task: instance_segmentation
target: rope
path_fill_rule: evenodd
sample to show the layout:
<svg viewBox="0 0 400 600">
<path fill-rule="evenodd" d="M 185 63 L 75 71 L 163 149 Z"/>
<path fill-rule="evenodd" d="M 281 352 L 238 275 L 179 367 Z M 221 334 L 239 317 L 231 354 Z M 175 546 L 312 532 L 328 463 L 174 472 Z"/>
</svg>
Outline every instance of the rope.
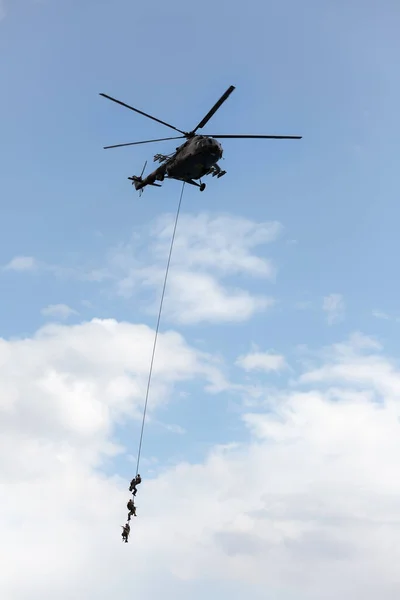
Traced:
<svg viewBox="0 0 400 600">
<path fill-rule="evenodd" d="M 164 298 L 166 287 L 170 264 L 175 237 L 180 211 L 184 189 L 185 182 L 183 182 L 174 225 L 169 254 L 165 275 L 163 287 L 159 309 L 156 329 L 154 341 L 151 361 L 148 379 L 143 415 L 137 461 L 136 472 L 136 476 L 138 475 L 141 453 L 144 429 L 147 410 L 148 399 L 152 376 L 153 367 L 160 323 Z"/>
</svg>

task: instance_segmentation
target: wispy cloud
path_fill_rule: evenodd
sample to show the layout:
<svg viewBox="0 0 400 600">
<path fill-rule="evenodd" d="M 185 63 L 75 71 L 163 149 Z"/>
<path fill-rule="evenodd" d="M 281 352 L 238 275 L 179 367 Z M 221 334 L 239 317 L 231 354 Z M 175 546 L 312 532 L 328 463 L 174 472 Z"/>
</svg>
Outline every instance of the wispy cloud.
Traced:
<svg viewBox="0 0 400 600">
<path fill-rule="evenodd" d="M 64 320 L 73 315 L 80 314 L 76 311 L 65 304 L 51 304 L 44 308 L 43 308 L 41 312 L 43 316 L 56 318 Z"/>
<path fill-rule="evenodd" d="M 4 270 L 21 272 L 26 271 L 32 271 L 38 269 L 38 264 L 35 258 L 31 256 L 15 256 L 9 263 L 4 266 Z"/>
<path fill-rule="evenodd" d="M 102 282 L 108 279 L 112 279 L 112 275 L 107 267 L 98 268 L 91 266 L 86 266 L 82 265 L 73 267 L 53 264 L 40 260 L 32 256 L 16 256 L 10 260 L 7 264 L 2 267 L 2 271 L 29 272 L 35 271 L 43 273 L 49 273 L 60 279 L 68 279 L 93 282 L 98 283 Z"/>
<path fill-rule="evenodd" d="M 255 313 L 270 308 L 276 301 L 268 294 L 254 294 L 238 286 L 235 277 L 243 275 L 273 281 L 277 270 L 272 260 L 256 252 L 257 248 L 278 240 L 283 228 L 279 222 L 254 222 L 244 218 L 225 215 L 217 216 L 202 213 L 198 215 L 182 215 L 176 235 L 164 307 L 166 316 L 175 322 L 190 324 L 202 322 L 235 322 L 247 320 Z M 58 278 L 70 278 L 83 281 L 110 285 L 116 294 L 129 299 L 134 294 L 153 289 L 159 290 L 163 282 L 174 220 L 172 215 L 163 215 L 151 227 L 134 233 L 128 243 L 119 245 L 108 252 L 102 265 L 70 267 L 49 264 L 30 257 L 16 257 L 6 266 L 8 270 L 27 271 L 35 269 L 52 274 Z M 147 309 L 154 311 L 159 307 L 150 302 Z"/>
<path fill-rule="evenodd" d="M 179 435 L 183 435 L 186 434 L 186 430 L 182 427 L 180 425 L 174 424 L 160 423 L 160 424 L 163 428 L 171 433 Z"/>
<path fill-rule="evenodd" d="M 374 310 L 373 312 L 372 310 L 372 314 L 375 318 L 385 320 L 390 320 L 392 317 L 386 313 L 382 311 L 378 310 Z"/>
<path fill-rule="evenodd" d="M 244 218 L 227 215 L 214 217 L 205 213 L 197 215 L 184 215 L 180 220 L 174 246 L 174 263 L 191 269 L 196 268 L 204 268 L 224 274 L 245 273 L 250 275 L 269 278 L 275 276 L 275 268 L 272 261 L 255 255 L 253 251 L 256 247 L 276 241 L 283 229 L 279 222 L 265 222 L 257 223 Z M 164 261 L 168 249 L 172 233 L 173 219 L 171 215 L 166 215 L 157 221 L 151 235 L 155 238 L 154 252 L 157 257 Z"/>
<path fill-rule="evenodd" d="M 390 314 L 384 311 L 379 310 L 375 310 L 371 312 L 373 316 L 374 317 L 381 320 L 388 320 L 396 322 L 400 322 L 400 317 Z"/>
<path fill-rule="evenodd" d="M 273 242 L 279 237 L 283 227 L 277 222 L 256 223 L 243 218 L 230 216 L 214 216 L 203 213 L 199 215 L 182 215 L 176 235 L 165 301 L 165 313 L 172 321 L 183 323 L 243 321 L 249 318 L 256 312 L 265 310 L 274 304 L 274 299 L 265 295 L 255 295 L 229 282 L 228 278 L 242 275 L 273 280 L 276 274 L 276 268 L 272 261 L 255 253 L 256 247 Z M 143 236 L 134 236 L 128 244 L 120 246 L 109 254 L 108 271 L 115 277 L 118 294 L 127 297 L 145 288 L 155 287 L 159 288 L 163 281 L 165 265 L 172 233 L 173 218 L 170 214 L 157 219 L 150 231 L 150 242 L 147 255 L 143 255 Z"/>
<path fill-rule="evenodd" d="M 271 307 L 274 303 L 273 298 L 252 295 L 247 291 L 239 289 L 232 289 L 222 286 L 215 277 L 204 273 L 192 273 L 188 271 L 183 271 L 171 274 L 166 295 L 166 313 L 172 320 L 185 324 L 192 324 L 200 322 L 235 322 L 247 320 L 255 313 Z"/>
<path fill-rule="evenodd" d="M 344 317 L 345 309 L 345 305 L 344 300 L 342 295 L 333 293 L 328 296 L 324 297 L 323 302 L 323 310 L 326 314 L 328 324 L 331 325 L 340 322 Z"/>
<path fill-rule="evenodd" d="M 247 371 L 252 371 L 256 370 L 269 372 L 270 371 L 279 371 L 283 369 L 287 366 L 284 356 L 277 354 L 265 352 L 256 352 L 241 356 L 237 359 L 236 364 L 240 367 Z"/>
</svg>

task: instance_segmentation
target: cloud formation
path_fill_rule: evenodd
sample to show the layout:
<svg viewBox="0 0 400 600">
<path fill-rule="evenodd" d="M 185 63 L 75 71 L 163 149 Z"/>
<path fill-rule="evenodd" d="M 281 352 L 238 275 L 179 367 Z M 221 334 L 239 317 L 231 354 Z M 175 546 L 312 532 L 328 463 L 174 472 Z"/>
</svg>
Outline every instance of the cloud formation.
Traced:
<svg viewBox="0 0 400 600">
<path fill-rule="evenodd" d="M 113 425 L 126 418 L 137 418 L 141 413 L 155 333 L 146 326 L 107 320 L 94 319 L 90 322 L 74 326 L 48 325 L 39 330 L 34 338 L 12 341 L 0 340 L 0 410 L 2 414 L 1 425 L 5 436 L 17 430 L 28 438 L 32 429 L 35 436 L 42 435 L 57 446 L 60 440 L 87 445 L 96 456 L 102 450 L 101 445 L 112 432 Z M 205 378 L 208 388 L 216 390 L 224 386 L 224 381 L 210 356 L 190 348 L 181 336 L 173 332 L 158 335 L 157 362 L 154 367 L 152 408 L 162 404 L 176 383 L 196 377 Z"/>
<path fill-rule="evenodd" d="M 345 306 L 343 296 L 340 294 L 331 294 L 323 298 L 323 310 L 325 311 L 327 318 L 328 325 L 332 325 L 339 322 L 344 319 Z"/>
<path fill-rule="evenodd" d="M 213 323 L 243 321 L 248 319 L 257 312 L 267 309 L 274 304 L 274 300 L 269 297 L 252 295 L 247 291 L 237 288 L 230 288 L 222 286 L 215 277 L 204 273 L 178 272 L 171 272 L 166 293 L 166 315 L 175 322 L 183 324 L 193 324 L 201 322 L 209 322 Z"/>
<path fill-rule="evenodd" d="M 73 315 L 77 315 L 78 312 L 65 304 L 51 304 L 44 308 L 43 308 L 41 312 L 43 316 L 64 320 Z"/>
<path fill-rule="evenodd" d="M 236 364 L 247 371 L 251 371 L 256 370 L 269 372 L 270 371 L 280 371 L 286 367 L 286 362 L 284 356 L 278 354 L 262 352 L 254 352 L 249 354 L 241 356 L 237 359 Z"/>
<path fill-rule="evenodd" d="M 257 223 L 244 218 L 226 215 L 218 217 L 203 213 L 198 215 L 183 214 L 180 218 L 176 235 L 164 306 L 164 317 L 181 324 L 232 322 L 244 321 L 259 311 L 264 311 L 274 304 L 274 298 L 265 294 L 252 294 L 236 284 L 235 276 L 252 277 L 273 281 L 276 275 L 276 268 L 271 260 L 254 252 L 256 248 L 276 241 L 283 230 L 279 222 Z M 148 309 L 154 313 L 158 311 L 159 295 L 164 279 L 174 219 L 170 214 L 158 218 L 150 228 L 135 232 L 129 242 L 110 249 L 102 265 L 87 267 L 83 265 L 71 268 L 39 262 L 31 257 L 16 257 L 7 267 L 22 271 L 36 268 L 60 278 L 70 278 L 110 286 L 122 297 L 129 298 L 136 294 L 157 291 L 156 299 L 152 302 L 147 300 Z"/>
<path fill-rule="evenodd" d="M 390 320 L 391 318 L 389 314 L 383 311 L 377 310 L 373 310 L 372 313 L 373 316 L 378 319 L 386 320 Z"/>
<path fill-rule="evenodd" d="M 378 310 L 372 310 L 372 315 L 377 319 L 383 320 L 396 322 L 400 322 L 400 318 L 397 316 L 384 311 Z"/>
<path fill-rule="evenodd" d="M 21 272 L 26 271 L 32 271 L 38 268 L 38 264 L 35 258 L 31 256 L 15 256 L 4 268 L 5 270 Z"/>
<path fill-rule="evenodd" d="M 311 364 L 293 384 L 265 397 L 265 409 L 245 413 L 242 418 L 249 435 L 249 441 L 214 447 L 199 464 L 182 463 L 164 469 L 151 480 L 146 472 L 138 498 L 138 512 L 129 546 L 120 541 L 121 512 L 127 500 L 126 480 L 102 472 L 98 467 L 122 450 L 114 438 L 115 425 L 136 414 L 151 344 L 151 331 L 144 327 L 98 319 L 80 326 L 48 326 L 29 339 L 0 342 L 1 413 L 0 464 L 4 494 L 0 498 L 0 511 L 2 567 L 0 581 L 1 597 L 19 600 L 66 600 L 84 591 L 87 600 L 104 600 L 111 595 L 126 600 L 132 596 L 132 581 L 141 598 L 149 600 L 162 591 L 165 598 L 200 598 L 207 584 L 229 598 L 231 586 L 238 591 L 245 589 L 249 600 L 258 600 L 274 590 L 282 600 L 355 598 L 393 600 L 400 594 L 398 528 L 400 521 L 398 467 L 400 459 L 400 371 L 375 340 L 359 334 L 342 343 L 315 353 Z M 197 377 L 213 382 L 220 380 L 211 357 L 192 350 L 179 335 L 171 332 L 161 337 L 157 376 L 161 399 L 176 381 Z"/>
<path fill-rule="evenodd" d="M 273 280 L 276 274 L 276 270 L 271 260 L 255 255 L 254 248 L 276 241 L 283 227 L 277 222 L 256 223 L 240 217 L 201 215 L 182 215 L 178 225 L 165 299 L 165 315 L 175 322 L 184 324 L 204 322 L 214 322 L 242 321 L 251 317 L 256 312 L 267 309 L 275 303 L 272 297 L 263 295 L 253 295 L 242 289 L 224 282 L 226 278 L 242 275 Z M 159 289 L 163 281 L 173 226 L 173 216 L 167 215 L 157 220 L 150 232 L 149 257 L 144 264 L 140 256 L 140 244 L 136 235 L 130 243 L 119 247 L 110 253 L 109 269 L 117 278 L 117 290 L 122 295 L 128 297 L 140 289 L 151 287 Z"/>
<path fill-rule="evenodd" d="M 265 222 L 257 223 L 244 218 L 230 215 L 214 216 L 204 213 L 196 215 L 183 215 L 180 219 L 174 245 L 174 264 L 191 270 L 199 268 L 204 268 L 224 274 L 241 273 L 246 273 L 250 275 L 270 278 L 274 276 L 275 269 L 271 261 L 265 258 L 261 258 L 252 253 L 253 249 L 277 240 L 283 229 L 279 222 Z M 173 226 L 173 216 L 164 214 L 156 223 L 152 230 L 152 234 L 155 239 L 154 254 L 161 260 L 165 260 L 171 239 Z"/>
</svg>

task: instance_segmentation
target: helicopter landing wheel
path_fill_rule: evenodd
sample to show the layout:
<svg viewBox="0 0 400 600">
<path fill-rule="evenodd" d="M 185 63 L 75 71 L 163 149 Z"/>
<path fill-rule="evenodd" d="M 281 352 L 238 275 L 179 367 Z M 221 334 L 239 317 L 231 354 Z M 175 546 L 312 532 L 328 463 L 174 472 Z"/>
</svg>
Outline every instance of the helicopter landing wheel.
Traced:
<svg viewBox="0 0 400 600">
<path fill-rule="evenodd" d="M 206 184 L 204 183 L 202 183 L 199 188 L 199 189 L 201 192 L 205 190 L 206 186 Z"/>
</svg>

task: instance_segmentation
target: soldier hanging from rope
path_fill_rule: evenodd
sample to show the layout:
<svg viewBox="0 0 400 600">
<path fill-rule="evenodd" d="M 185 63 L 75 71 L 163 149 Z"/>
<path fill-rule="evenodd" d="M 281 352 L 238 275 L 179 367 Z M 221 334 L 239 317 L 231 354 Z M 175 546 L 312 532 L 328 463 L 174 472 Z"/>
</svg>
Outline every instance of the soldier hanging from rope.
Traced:
<svg viewBox="0 0 400 600">
<path fill-rule="evenodd" d="M 136 518 L 136 508 L 132 499 L 130 499 L 127 504 L 128 512 L 129 510 L 128 517 L 128 521 L 132 520 L 131 519 L 131 517 L 133 514 Z"/>
<path fill-rule="evenodd" d="M 137 492 L 136 486 L 140 484 L 141 482 L 141 478 L 140 474 L 136 474 L 138 475 L 133 479 L 132 480 L 129 487 L 129 491 L 133 493 L 133 496 L 136 496 Z"/>
<path fill-rule="evenodd" d="M 126 523 L 122 528 L 123 530 L 121 536 L 122 534 L 122 538 L 125 543 L 128 543 L 128 540 L 130 532 L 130 527 L 129 523 Z"/>
</svg>

